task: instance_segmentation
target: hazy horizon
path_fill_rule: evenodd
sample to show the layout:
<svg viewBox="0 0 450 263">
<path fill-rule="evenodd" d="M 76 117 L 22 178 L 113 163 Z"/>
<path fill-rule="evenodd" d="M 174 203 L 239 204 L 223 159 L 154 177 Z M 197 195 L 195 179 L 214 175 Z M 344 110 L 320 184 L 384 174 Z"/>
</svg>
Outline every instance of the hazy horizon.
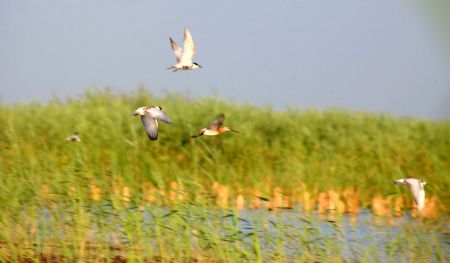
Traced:
<svg viewBox="0 0 450 263">
<path fill-rule="evenodd" d="M 108 86 L 121 91 L 135 90 L 142 85 L 160 95 L 165 90 L 191 94 L 195 97 L 216 94 L 222 99 L 228 99 L 281 109 L 291 107 L 324 109 L 335 108 L 430 119 L 450 119 L 450 50 L 445 32 L 450 26 L 436 23 L 445 12 L 433 14 L 419 1 L 366 1 L 346 0 L 338 3 L 331 1 L 308 1 L 266 2 L 253 1 L 220 3 L 173 1 L 166 3 L 108 1 L 48 1 L 44 2 L 0 0 L 0 96 L 2 103 L 29 102 L 33 100 L 45 102 L 52 98 L 52 91 L 63 98 L 77 96 L 90 87 L 104 88 Z M 204 67 L 196 70 L 174 73 L 165 69 L 176 62 L 168 41 L 169 35 L 181 45 L 184 25 L 189 27 L 197 47 L 196 61 Z"/>
</svg>

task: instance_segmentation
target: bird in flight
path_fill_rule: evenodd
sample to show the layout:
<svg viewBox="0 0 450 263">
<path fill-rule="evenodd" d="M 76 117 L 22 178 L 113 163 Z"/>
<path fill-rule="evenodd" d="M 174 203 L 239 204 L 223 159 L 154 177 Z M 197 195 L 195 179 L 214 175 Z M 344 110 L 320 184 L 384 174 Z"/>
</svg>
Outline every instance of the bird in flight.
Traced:
<svg viewBox="0 0 450 263">
<path fill-rule="evenodd" d="M 407 185 L 413 196 L 418 209 L 419 213 L 422 213 L 425 205 L 425 191 L 424 187 L 427 183 L 424 181 L 420 179 L 414 178 L 406 178 L 404 179 L 393 180 L 395 184 L 403 184 Z"/>
<path fill-rule="evenodd" d="M 218 135 L 223 133 L 227 131 L 232 131 L 238 133 L 240 133 L 239 132 L 226 126 L 222 127 L 225 117 L 223 113 L 222 113 L 217 116 L 214 119 L 208 127 L 206 128 L 201 129 L 199 133 L 190 137 L 195 138 L 196 138 L 203 135 L 212 136 Z"/>
<path fill-rule="evenodd" d="M 146 106 L 138 108 L 134 113 L 134 116 L 141 116 L 141 119 L 147 134 L 150 140 L 157 140 L 158 136 L 158 120 L 164 122 L 168 124 L 173 124 L 173 123 L 167 116 L 160 106 Z"/>
<path fill-rule="evenodd" d="M 75 133 L 69 136 L 65 139 L 66 141 L 77 142 L 81 142 L 81 138 L 78 132 L 75 132 Z"/>
<path fill-rule="evenodd" d="M 188 70 L 195 69 L 201 67 L 203 67 L 195 62 L 193 62 L 193 58 L 196 52 L 194 43 L 189 29 L 186 26 L 184 29 L 184 34 L 183 49 L 180 48 L 174 40 L 170 36 L 169 38 L 173 52 L 174 52 L 176 57 L 177 63 L 168 68 L 173 70 L 173 72 L 180 70 Z"/>
</svg>

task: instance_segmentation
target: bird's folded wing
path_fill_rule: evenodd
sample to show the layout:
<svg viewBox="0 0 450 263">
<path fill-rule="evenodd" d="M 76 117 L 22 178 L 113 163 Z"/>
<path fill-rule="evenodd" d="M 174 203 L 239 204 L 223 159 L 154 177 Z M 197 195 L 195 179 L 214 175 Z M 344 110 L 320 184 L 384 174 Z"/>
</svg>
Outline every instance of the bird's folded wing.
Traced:
<svg viewBox="0 0 450 263">
<path fill-rule="evenodd" d="M 216 130 L 220 127 L 221 127 L 224 121 L 224 119 L 225 117 L 223 113 L 220 114 L 214 118 L 214 119 L 210 124 L 208 127 L 208 129 L 212 130 Z"/>
<path fill-rule="evenodd" d="M 144 126 L 149 139 L 153 140 L 157 140 L 158 136 L 158 125 L 155 119 L 153 119 L 149 114 L 145 114 L 141 116 L 141 119 Z"/>
</svg>

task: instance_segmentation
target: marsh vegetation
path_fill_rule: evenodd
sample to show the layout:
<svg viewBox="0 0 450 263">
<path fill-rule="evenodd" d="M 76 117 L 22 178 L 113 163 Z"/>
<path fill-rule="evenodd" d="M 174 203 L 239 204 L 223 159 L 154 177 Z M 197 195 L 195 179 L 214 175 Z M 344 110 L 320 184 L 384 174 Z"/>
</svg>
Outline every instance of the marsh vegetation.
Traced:
<svg viewBox="0 0 450 263">
<path fill-rule="evenodd" d="M 181 94 L 154 95 L 141 88 L 130 95 L 92 89 L 80 97 L 62 102 L 56 99 L 46 104 L 32 103 L 28 104 L 0 105 L 0 261 L 34 262 L 44 258 L 57 261 L 202 261 L 323 261 L 362 261 L 376 258 L 388 261 L 450 261 L 448 213 L 450 177 L 450 123 L 446 121 L 436 122 L 341 110 L 324 111 L 292 109 L 280 111 L 269 108 L 223 101 L 210 97 L 194 99 Z M 173 126 L 161 125 L 158 141 L 149 141 L 139 119 L 132 116 L 134 109 L 145 105 L 160 105 L 174 122 Z M 426 210 L 423 217 L 417 218 L 409 191 L 392 184 L 393 179 L 417 176 L 428 182 Z M 212 117 L 222 112 L 226 114 L 226 123 L 241 132 L 191 140 L 190 136 L 209 123 Z M 68 142 L 64 139 L 74 132 L 80 133 L 83 142 Z"/>
</svg>

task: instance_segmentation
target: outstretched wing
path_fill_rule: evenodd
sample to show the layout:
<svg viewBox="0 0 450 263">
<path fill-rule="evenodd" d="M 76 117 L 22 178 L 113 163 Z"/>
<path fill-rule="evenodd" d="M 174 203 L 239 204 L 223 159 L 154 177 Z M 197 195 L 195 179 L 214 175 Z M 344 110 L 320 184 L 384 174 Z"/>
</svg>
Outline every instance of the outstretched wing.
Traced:
<svg viewBox="0 0 450 263">
<path fill-rule="evenodd" d="M 192 38 L 191 34 L 188 28 L 186 27 L 185 26 L 184 32 L 184 36 L 183 53 L 181 59 L 181 63 L 184 64 L 191 64 L 196 51 L 195 49 L 195 45 Z"/>
<path fill-rule="evenodd" d="M 158 136 L 158 124 L 156 120 L 152 118 L 149 114 L 145 114 L 141 116 L 141 119 L 147 134 L 150 140 L 157 140 Z"/>
<path fill-rule="evenodd" d="M 225 117 L 223 113 L 220 114 L 214 118 L 214 119 L 208 127 L 208 129 L 212 130 L 216 130 L 221 127 L 224 121 Z"/>
<path fill-rule="evenodd" d="M 412 193 L 415 201 L 417 205 L 421 204 L 424 194 L 424 190 L 423 187 L 420 183 L 419 179 L 413 178 L 406 178 L 405 181 L 408 187 Z"/>
<path fill-rule="evenodd" d="M 397 184 L 406 184 L 404 180 L 406 179 L 397 179 L 399 180 L 394 180 L 394 183 Z"/>
<path fill-rule="evenodd" d="M 147 110 L 147 113 L 153 118 L 159 120 L 168 124 L 173 124 L 173 122 L 169 119 L 164 111 L 154 108 L 150 108 L 152 109 Z"/>
<path fill-rule="evenodd" d="M 171 47 L 176 56 L 176 59 L 178 63 L 179 63 L 182 57 L 183 52 L 182 50 L 171 37 L 169 37 L 171 45 Z"/>
</svg>

